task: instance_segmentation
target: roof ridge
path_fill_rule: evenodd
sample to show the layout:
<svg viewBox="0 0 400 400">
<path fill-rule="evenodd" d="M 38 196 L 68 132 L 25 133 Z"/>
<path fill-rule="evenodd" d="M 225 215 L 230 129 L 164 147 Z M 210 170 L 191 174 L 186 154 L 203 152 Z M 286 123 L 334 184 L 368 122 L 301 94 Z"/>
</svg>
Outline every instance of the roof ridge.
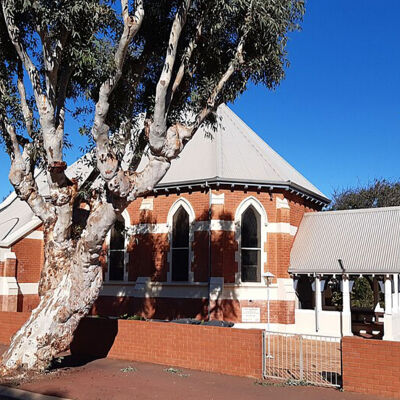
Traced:
<svg viewBox="0 0 400 400">
<path fill-rule="evenodd" d="M 381 212 L 400 211 L 400 206 L 390 206 L 388 207 L 378 207 L 364 208 L 358 209 L 336 210 L 325 211 L 315 212 L 309 212 L 304 214 L 304 216 L 308 216 L 306 217 L 317 215 L 349 214 L 353 214 L 374 213 Z"/>
<path fill-rule="evenodd" d="M 264 155 L 262 151 L 251 142 L 248 137 L 249 136 L 240 125 L 236 123 L 236 122 L 233 117 L 232 119 L 232 114 L 236 116 L 239 120 L 241 122 L 246 125 L 246 126 L 252 134 L 258 137 L 258 135 L 242 120 L 226 105 L 224 103 L 225 107 L 229 110 L 229 112 L 225 112 L 227 118 L 229 118 L 232 122 L 234 126 L 238 128 L 238 130 L 249 144 L 250 144 L 261 157 L 275 172 L 283 181 L 284 179 L 281 175 L 271 163 Z M 270 149 L 274 151 L 269 145 L 265 143 Z M 289 165 L 291 164 L 286 163 Z"/>
</svg>

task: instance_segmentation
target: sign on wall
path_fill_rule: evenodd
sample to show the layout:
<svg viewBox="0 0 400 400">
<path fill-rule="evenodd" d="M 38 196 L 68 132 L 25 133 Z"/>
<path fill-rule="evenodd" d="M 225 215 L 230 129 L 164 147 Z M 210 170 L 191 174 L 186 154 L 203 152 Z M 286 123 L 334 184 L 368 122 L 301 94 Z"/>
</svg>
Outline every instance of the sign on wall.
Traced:
<svg viewBox="0 0 400 400">
<path fill-rule="evenodd" d="M 259 323 L 260 321 L 260 308 L 256 307 L 243 307 L 242 310 L 242 322 L 246 322 Z"/>
</svg>

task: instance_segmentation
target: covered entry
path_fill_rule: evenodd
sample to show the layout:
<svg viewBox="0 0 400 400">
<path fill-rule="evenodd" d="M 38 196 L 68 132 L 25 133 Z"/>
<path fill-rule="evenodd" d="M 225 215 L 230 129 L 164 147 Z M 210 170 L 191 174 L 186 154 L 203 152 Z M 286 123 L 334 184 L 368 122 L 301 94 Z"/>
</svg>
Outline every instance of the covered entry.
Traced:
<svg viewBox="0 0 400 400">
<path fill-rule="evenodd" d="M 291 254 L 290 272 L 292 277 L 297 299 L 296 304 L 296 330 L 302 333 L 308 329 L 317 334 L 325 334 L 337 336 L 359 335 L 368 338 L 391 340 L 400 340 L 399 285 L 400 259 L 400 207 L 338 211 L 305 214 L 296 237 Z"/>
</svg>

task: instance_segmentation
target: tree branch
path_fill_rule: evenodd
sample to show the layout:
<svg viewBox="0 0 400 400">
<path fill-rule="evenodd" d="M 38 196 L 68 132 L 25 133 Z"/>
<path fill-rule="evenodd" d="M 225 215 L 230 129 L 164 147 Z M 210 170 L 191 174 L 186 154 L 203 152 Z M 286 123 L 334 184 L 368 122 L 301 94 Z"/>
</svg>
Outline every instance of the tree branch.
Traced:
<svg viewBox="0 0 400 400">
<path fill-rule="evenodd" d="M 154 113 L 153 122 L 150 127 L 149 138 L 150 148 L 155 154 L 159 154 L 165 144 L 167 127 L 166 123 L 167 119 L 168 90 L 172 75 L 176 57 L 179 39 L 187 18 L 187 15 L 191 5 L 191 0 L 183 0 L 183 4 L 178 10 L 175 16 L 171 29 L 167 51 L 162 72 L 157 84 L 156 91 Z"/>
<path fill-rule="evenodd" d="M 2 127 L 8 135 L 12 146 L 11 165 L 9 176 L 10 181 L 14 187 L 17 194 L 21 199 L 27 202 L 34 214 L 38 217 L 45 223 L 49 223 L 55 219 L 55 212 L 53 207 L 48 203 L 44 199 L 40 194 L 35 180 L 33 174 L 30 156 L 29 156 L 31 144 L 25 145 L 22 154 L 16 133 L 14 127 L 8 123 L 4 117 L 0 115 L 0 123 Z"/>
<path fill-rule="evenodd" d="M 33 114 L 27 102 L 25 86 L 23 82 L 23 68 L 20 60 L 18 63 L 18 72 L 17 85 L 20 96 L 22 113 L 23 115 L 26 128 L 28 134 L 32 139 L 33 135 Z"/>
<path fill-rule="evenodd" d="M 194 49 L 200 37 L 201 37 L 203 24 L 203 19 L 201 19 L 198 24 L 196 28 L 196 32 L 194 38 L 192 38 L 185 50 L 182 60 L 171 89 L 167 95 L 166 104 L 166 113 L 168 113 L 169 108 L 174 96 L 176 91 L 179 87 L 183 78 Z"/>
<path fill-rule="evenodd" d="M 191 137 L 194 134 L 204 121 L 211 112 L 215 111 L 220 104 L 220 102 L 217 102 L 217 98 L 220 93 L 225 85 L 229 80 L 233 74 L 237 69 L 238 65 L 244 64 L 243 55 L 243 50 L 245 42 L 246 34 L 244 34 L 240 40 L 236 49 L 235 54 L 229 65 L 227 69 L 220 79 L 207 100 L 206 106 L 200 111 L 196 118 L 195 124 L 191 127 L 190 134 Z"/>
<path fill-rule="evenodd" d="M 100 86 L 99 97 L 96 107 L 93 127 L 92 128 L 92 135 L 96 143 L 97 157 L 97 166 L 103 178 L 108 181 L 115 175 L 118 167 L 118 161 L 109 147 L 109 141 L 108 136 L 109 126 L 105 123 L 109 107 L 109 97 L 117 84 L 122 74 L 122 70 L 129 44 L 140 28 L 144 17 L 143 0 L 137 0 L 135 14 L 133 18 L 129 14 L 128 0 L 121 0 L 124 29 L 114 58 L 115 62 L 115 73 Z"/>
<path fill-rule="evenodd" d="M 2 4 L 3 11 L 9 35 L 20 59 L 24 65 L 30 79 L 38 109 L 43 136 L 43 141 L 46 154 L 49 165 L 58 164 L 62 162 L 63 137 L 56 135 L 54 120 L 54 109 L 51 102 L 49 102 L 48 98 L 43 92 L 41 85 L 39 72 L 29 56 L 20 38 L 21 37 L 19 28 L 15 23 L 12 4 L 8 1 L 4 0 Z"/>
</svg>

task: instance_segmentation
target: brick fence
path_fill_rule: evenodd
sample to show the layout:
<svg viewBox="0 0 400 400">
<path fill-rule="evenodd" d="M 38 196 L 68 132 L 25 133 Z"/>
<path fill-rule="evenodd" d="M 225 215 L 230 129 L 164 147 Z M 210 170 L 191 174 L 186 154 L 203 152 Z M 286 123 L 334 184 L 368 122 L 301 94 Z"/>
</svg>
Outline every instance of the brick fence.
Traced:
<svg viewBox="0 0 400 400">
<path fill-rule="evenodd" d="M 400 342 L 373 340 L 369 340 L 356 337 L 345 337 L 342 342 L 343 362 L 343 386 L 344 390 L 371 394 L 400 399 Z"/>
<path fill-rule="evenodd" d="M 99 318 L 86 318 L 80 323 L 71 347 L 71 352 L 75 354 L 98 357 L 106 357 L 121 359 L 154 363 L 233 375 L 262 378 L 262 330 L 249 330 L 177 324 L 173 323 L 135 321 L 123 320 L 111 320 Z"/>
<path fill-rule="evenodd" d="M 26 321 L 29 318 L 30 314 L 29 312 L 0 312 L 0 344 L 8 345 L 11 338 L 16 332 Z"/>
</svg>

